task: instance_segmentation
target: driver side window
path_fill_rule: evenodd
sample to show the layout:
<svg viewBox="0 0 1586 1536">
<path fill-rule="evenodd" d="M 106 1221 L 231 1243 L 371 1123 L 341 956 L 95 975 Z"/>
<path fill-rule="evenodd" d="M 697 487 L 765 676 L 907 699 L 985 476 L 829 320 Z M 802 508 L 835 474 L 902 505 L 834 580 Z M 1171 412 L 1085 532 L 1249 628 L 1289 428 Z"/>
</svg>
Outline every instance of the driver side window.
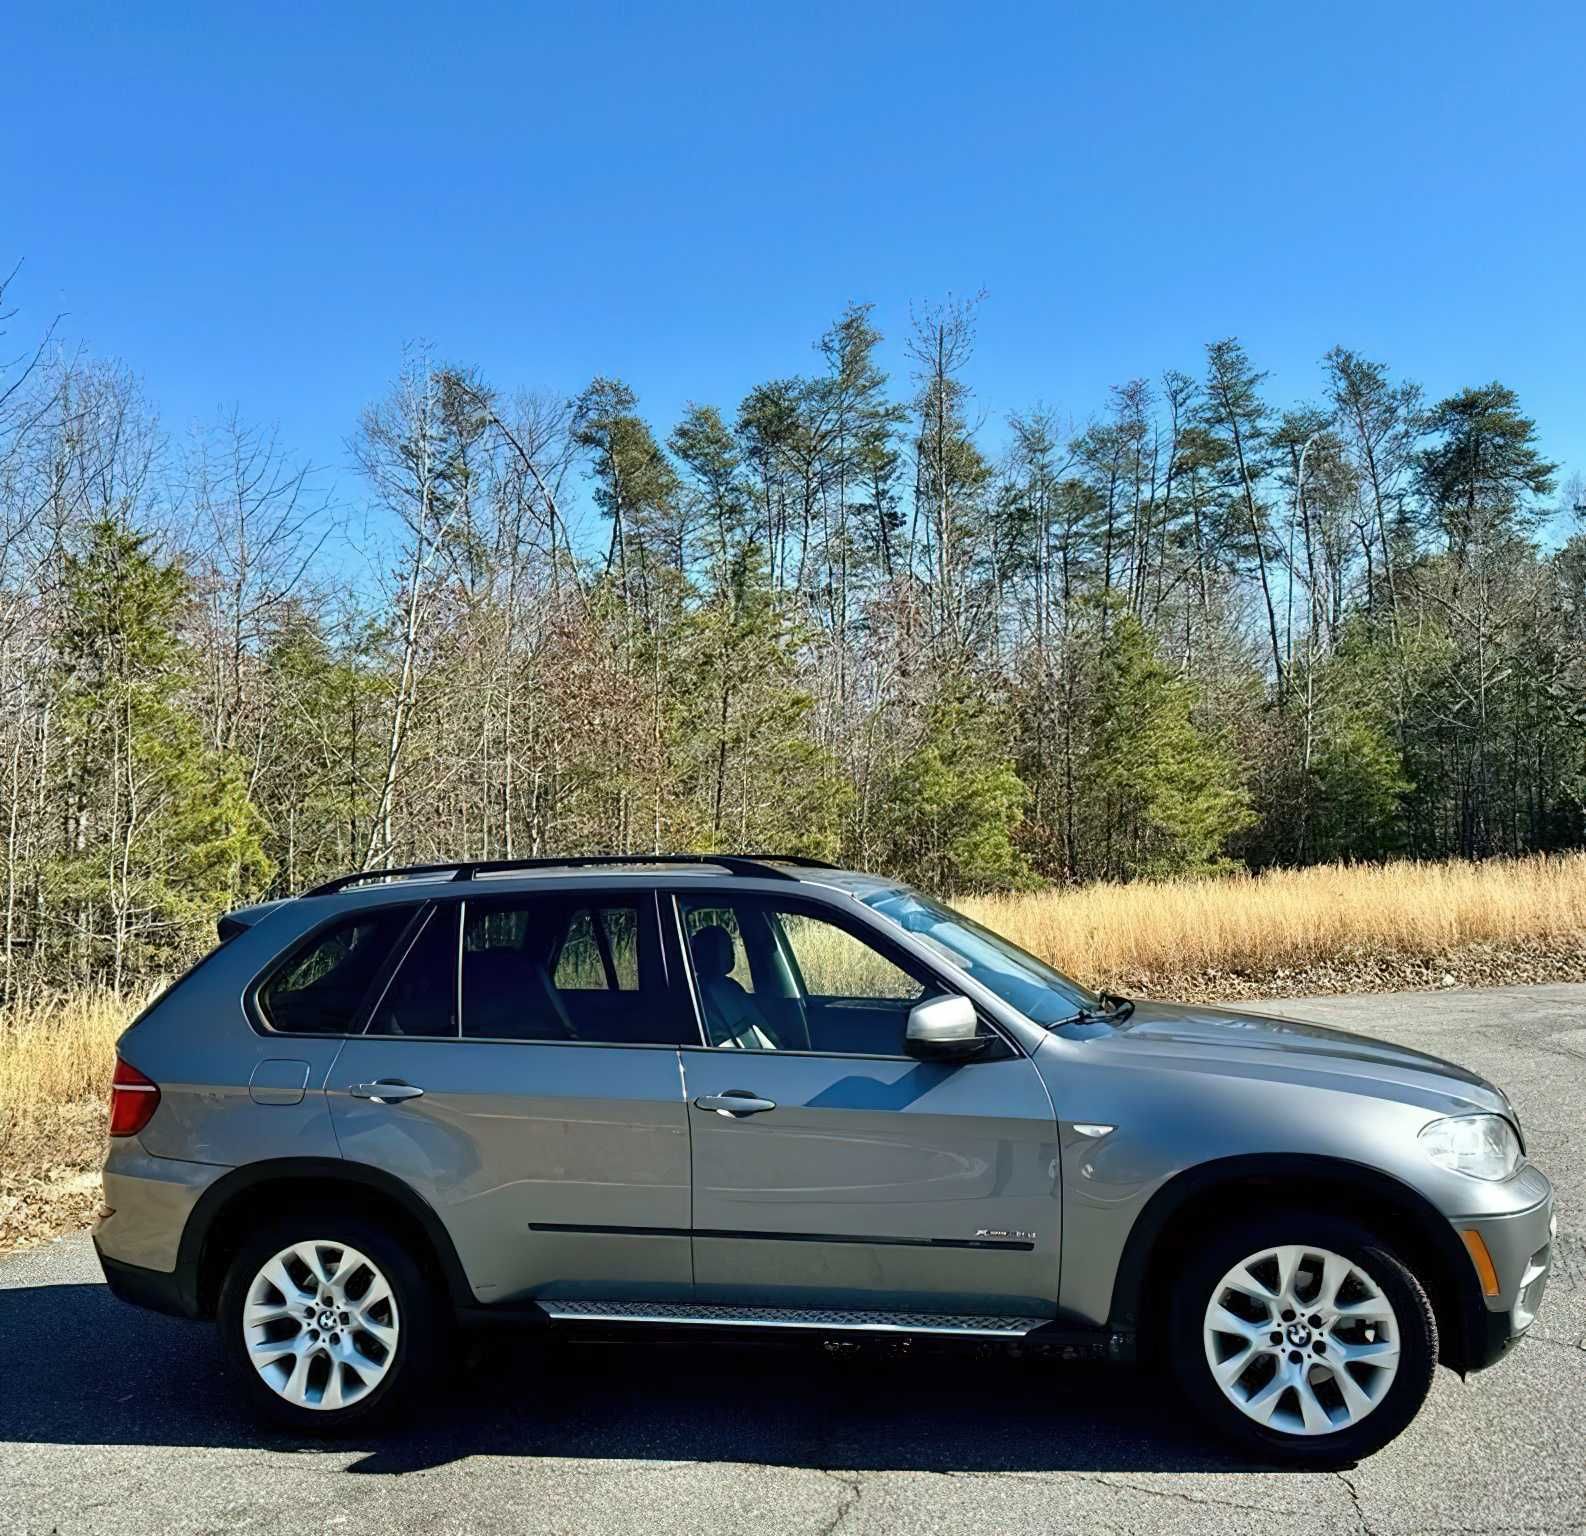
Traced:
<svg viewBox="0 0 1586 1536">
<path fill-rule="evenodd" d="M 893 957 L 856 931 L 806 908 L 755 897 L 728 900 L 681 897 L 683 924 L 708 1043 L 719 1048 L 882 1056 L 904 1056 L 907 1019 L 912 1005 L 942 990 L 926 972 L 905 959 Z"/>
<path fill-rule="evenodd" d="M 849 931 L 804 912 L 777 913 L 775 920 L 808 994 L 815 998 L 883 999 L 917 1002 L 926 994 L 924 984 Z"/>
</svg>

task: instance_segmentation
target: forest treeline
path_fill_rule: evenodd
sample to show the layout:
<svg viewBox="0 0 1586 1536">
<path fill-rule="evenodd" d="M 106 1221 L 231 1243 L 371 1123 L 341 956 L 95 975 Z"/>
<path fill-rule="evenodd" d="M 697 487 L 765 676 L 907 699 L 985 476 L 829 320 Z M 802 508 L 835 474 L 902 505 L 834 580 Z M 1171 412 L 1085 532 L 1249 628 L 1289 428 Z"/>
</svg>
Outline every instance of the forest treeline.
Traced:
<svg viewBox="0 0 1586 1536">
<path fill-rule="evenodd" d="M 1285 403 L 1238 340 L 1213 341 L 1193 371 L 1130 379 L 1078 421 L 1039 405 L 987 423 L 972 394 L 977 303 L 954 301 L 913 311 L 903 378 L 885 375 L 870 307 L 849 306 L 817 341 L 804 370 L 658 424 L 621 380 L 599 377 L 573 399 L 524 392 L 418 347 L 347 432 L 356 485 L 328 504 L 288 445 L 235 415 L 197 433 L 167 434 L 130 369 L 73 356 L 49 336 L 0 374 L 0 982 L 7 994 L 92 980 L 119 986 L 168 971 L 208 941 L 216 911 L 361 866 L 448 858 L 723 848 L 809 852 L 959 890 L 1391 856 L 1479 856 L 1578 846 L 1586 839 L 1586 534 L 1542 535 L 1544 517 L 1573 506 L 1513 390 L 1493 381 L 1433 401 L 1383 363 L 1339 346 L 1322 359 L 1317 399 Z"/>
</svg>

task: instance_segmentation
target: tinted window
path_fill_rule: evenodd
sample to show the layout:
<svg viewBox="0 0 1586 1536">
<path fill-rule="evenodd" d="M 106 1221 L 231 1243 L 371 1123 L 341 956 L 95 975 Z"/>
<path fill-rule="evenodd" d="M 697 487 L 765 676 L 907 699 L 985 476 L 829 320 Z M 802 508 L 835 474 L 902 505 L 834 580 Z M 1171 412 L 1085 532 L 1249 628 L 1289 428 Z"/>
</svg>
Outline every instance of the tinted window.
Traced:
<svg viewBox="0 0 1586 1536">
<path fill-rule="evenodd" d="M 294 1033 L 351 1033 L 357 1028 L 373 982 L 412 918 L 413 907 L 384 907 L 352 917 L 312 938 L 261 987 L 258 1001 L 268 1023 L 277 1030 Z"/>
<path fill-rule="evenodd" d="M 633 991 L 638 989 L 637 916 L 635 907 L 600 907 L 575 910 L 567 926 L 553 978 L 557 991 Z"/>
<path fill-rule="evenodd" d="M 447 903 L 431 910 L 376 1007 L 367 1030 L 368 1034 L 431 1037 L 454 1037 L 458 1034 L 457 1010 L 459 906 Z"/>
<path fill-rule="evenodd" d="M 918 1001 L 924 996 L 925 985 L 869 944 L 837 925 L 802 912 L 777 913 L 775 920 L 794 959 L 808 995 L 823 998 L 867 998 Z"/>
<path fill-rule="evenodd" d="M 755 985 L 739 914 L 734 907 L 690 900 L 683 903 L 684 928 L 692 951 L 711 956 L 706 969 L 726 975 L 737 987 L 753 993 Z M 702 938 L 698 937 L 704 930 L 718 930 Z"/>
<path fill-rule="evenodd" d="M 599 910 L 599 919 L 606 942 L 608 958 L 612 979 L 617 990 L 634 991 L 639 990 L 639 930 L 637 908 L 604 907 Z"/>
<path fill-rule="evenodd" d="M 686 1016 L 665 983 L 651 894 L 629 896 L 602 893 L 596 902 L 564 894 L 466 905 L 462 947 L 462 1034 L 474 1038 L 614 1044 L 677 1044 L 685 1037 L 697 1043 Z"/>
<path fill-rule="evenodd" d="M 944 989 L 923 967 L 852 928 L 803 907 L 785 906 L 759 897 L 728 901 L 683 899 L 684 926 L 708 1043 L 725 1049 L 792 1050 L 839 1055 L 904 1055 L 908 1014 L 913 1004 Z"/>
</svg>

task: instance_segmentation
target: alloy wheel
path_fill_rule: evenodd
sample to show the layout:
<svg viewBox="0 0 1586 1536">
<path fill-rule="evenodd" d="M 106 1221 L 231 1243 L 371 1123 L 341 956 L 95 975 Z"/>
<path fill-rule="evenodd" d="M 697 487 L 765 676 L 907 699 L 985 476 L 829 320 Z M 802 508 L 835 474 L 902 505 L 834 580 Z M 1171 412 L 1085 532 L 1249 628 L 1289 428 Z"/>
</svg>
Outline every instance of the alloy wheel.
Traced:
<svg viewBox="0 0 1586 1536">
<path fill-rule="evenodd" d="M 246 1354 L 261 1378 L 282 1400 L 299 1407 L 323 1411 L 348 1407 L 368 1396 L 389 1373 L 399 1344 L 401 1321 L 392 1287 L 373 1260 L 345 1243 L 310 1239 L 281 1250 L 260 1267 L 249 1287 L 241 1314 Z"/>
<path fill-rule="evenodd" d="M 1325 1248 L 1284 1244 L 1256 1252 L 1232 1267 L 1215 1287 L 1205 1311 L 1203 1332 L 1206 1361 L 1221 1392 L 1239 1411 L 1262 1426 L 1293 1435 L 1330 1435 L 1357 1423 L 1382 1403 L 1398 1372 L 1401 1333 L 1393 1305 L 1359 1264 Z"/>
</svg>

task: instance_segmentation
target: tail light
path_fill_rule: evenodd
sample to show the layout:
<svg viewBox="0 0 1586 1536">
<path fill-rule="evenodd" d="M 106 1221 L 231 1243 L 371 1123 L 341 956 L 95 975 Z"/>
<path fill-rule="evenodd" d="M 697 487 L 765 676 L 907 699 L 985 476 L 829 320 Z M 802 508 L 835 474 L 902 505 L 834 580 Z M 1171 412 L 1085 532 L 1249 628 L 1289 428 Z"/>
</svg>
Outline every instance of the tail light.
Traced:
<svg viewBox="0 0 1586 1536">
<path fill-rule="evenodd" d="M 112 1083 L 109 1128 L 110 1137 L 122 1137 L 136 1135 L 148 1124 L 159 1104 L 161 1091 L 152 1080 L 118 1057 Z"/>
</svg>

